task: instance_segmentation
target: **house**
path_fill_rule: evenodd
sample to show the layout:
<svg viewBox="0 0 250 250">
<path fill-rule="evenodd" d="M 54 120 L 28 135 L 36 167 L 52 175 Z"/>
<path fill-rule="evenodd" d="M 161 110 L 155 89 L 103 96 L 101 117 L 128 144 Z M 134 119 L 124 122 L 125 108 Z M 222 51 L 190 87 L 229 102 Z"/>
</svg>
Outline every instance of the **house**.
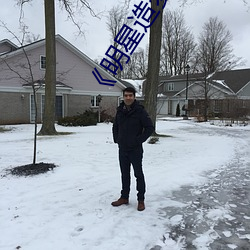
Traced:
<svg viewBox="0 0 250 250">
<path fill-rule="evenodd" d="M 242 69 L 238 70 L 215 72 L 211 74 L 198 73 L 194 74 L 160 77 L 159 90 L 157 109 L 158 114 L 167 115 L 175 115 L 177 106 L 179 104 L 181 108 L 181 114 L 185 116 L 186 108 L 189 115 L 203 115 L 205 113 L 214 116 L 232 116 L 234 112 L 243 115 L 249 114 L 250 108 L 250 69 Z"/>
<path fill-rule="evenodd" d="M 126 86 L 129 87 L 133 87 L 135 89 L 136 93 L 136 99 L 140 101 L 141 99 L 141 102 L 144 98 L 143 97 L 143 92 L 142 88 L 143 82 L 146 80 L 144 79 L 121 79 L 122 83 Z"/>
<path fill-rule="evenodd" d="M 104 110 L 110 115 L 114 116 L 119 100 L 122 95 L 122 90 L 126 87 L 123 83 L 112 76 L 87 56 L 62 37 L 56 34 L 56 70 L 57 74 L 56 87 L 56 117 L 72 116 L 89 109 L 98 110 Z M 22 47 L 18 47 L 6 39 L 0 42 L 0 125 L 7 124 L 30 123 L 34 122 L 35 114 L 35 109 L 33 91 L 32 85 L 35 84 L 36 92 L 38 116 L 38 122 L 42 122 L 44 106 L 45 88 L 45 70 L 46 66 L 45 47 L 45 39 L 40 40 Z M 116 81 L 114 86 L 99 84 L 92 72 L 96 68 L 104 79 Z M 25 53 L 28 57 L 29 61 L 26 60 Z M 98 101 L 101 94 L 101 102 Z"/>
</svg>

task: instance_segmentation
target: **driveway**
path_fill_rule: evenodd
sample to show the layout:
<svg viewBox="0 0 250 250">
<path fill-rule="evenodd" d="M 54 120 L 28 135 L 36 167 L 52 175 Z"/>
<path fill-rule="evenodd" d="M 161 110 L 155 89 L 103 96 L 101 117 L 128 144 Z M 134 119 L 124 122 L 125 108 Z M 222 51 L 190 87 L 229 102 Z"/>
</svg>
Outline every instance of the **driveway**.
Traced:
<svg viewBox="0 0 250 250">
<path fill-rule="evenodd" d="M 163 233 L 163 243 L 164 241 L 164 235 L 171 238 L 181 246 L 180 249 L 186 249 L 190 250 L 197 249 L 225 250 L 229 249 L 246 250 L 250 250 L 250 163 L 245 144 L 244 149 L 239 146 L 236 150 L 236 155 L 233 161 L 227 165 L 203 174 L 209 179 L 206 183 L 199 186 L 184 186 L 179 190 L 172 193 L 171 200 L 183 205 L 176 207 L 166 207 L 161 211 L 163 219 L 166 219 L 166 232 Z M 233 136 L 241 142 L 242 140 L 247 141 L 249 152 L 250 146 L 249 131 L 227 130 L 224 133 L 228 136 Z M 157 245 L 149 250 L 173 250 L 169 248 Z M 201 131 L 212 134 L 217 132 L 212 129 L 207 128 Z"/>
</svg>

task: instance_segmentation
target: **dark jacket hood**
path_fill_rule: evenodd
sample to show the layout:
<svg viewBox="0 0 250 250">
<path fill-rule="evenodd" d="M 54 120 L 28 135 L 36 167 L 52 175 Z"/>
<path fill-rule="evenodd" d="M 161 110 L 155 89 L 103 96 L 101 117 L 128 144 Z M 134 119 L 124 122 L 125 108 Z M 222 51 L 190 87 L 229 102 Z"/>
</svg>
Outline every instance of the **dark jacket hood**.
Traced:
<svg viewBox="0 0 250 250">
<path fill-rule="evenodd" d="M 144 109 L 144 106 L 139 103 L 140 102 L 135 99 L 136 100 L 132 103 L 131 108 L 132 109 Z M 123 109 L 125 105 L 124 101 L 122 101 L 120 105 L 119 105 L 117 109 L 119 112 L 119 110 L 123 110 Z"/>
</svg>

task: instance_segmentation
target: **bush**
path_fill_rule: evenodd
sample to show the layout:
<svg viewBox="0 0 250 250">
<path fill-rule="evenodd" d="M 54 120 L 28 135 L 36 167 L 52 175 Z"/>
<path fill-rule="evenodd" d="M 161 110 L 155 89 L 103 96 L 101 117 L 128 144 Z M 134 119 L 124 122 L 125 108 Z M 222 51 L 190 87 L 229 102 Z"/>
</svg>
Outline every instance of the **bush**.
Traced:
<svg viewBox="0 0 250 250">
<path fill-rule="evenodd" d="M 176 117 L 180 117 L 180 106 L 178 102 L 176 109 Z"/>
<path fill-rule="evenodd" d="M 98 121 L 98 112 L 94 112 L 90 110 L 87 110 L 83 113 L 75 116 L 60 118 L 58 120 L 58 124 L 64 126 L 87 126 L 96 125 Z"/>
<path fill-rule="evenodd" d="M 113 116 L 108 113 L 107 112 L 106 110 L 102 110 L 100 116 L 101 123 L 102 122 L 108 123 L 111 122 L 113 123 L 114 121 L 114 116 Z"/>
<path fill-rule="evenodd" d="M 196 121 L 199 122 L 205 122 L 206 121 L 204 116 L 199 114 L 199 115 L 196 116 Z"/>
</svg>

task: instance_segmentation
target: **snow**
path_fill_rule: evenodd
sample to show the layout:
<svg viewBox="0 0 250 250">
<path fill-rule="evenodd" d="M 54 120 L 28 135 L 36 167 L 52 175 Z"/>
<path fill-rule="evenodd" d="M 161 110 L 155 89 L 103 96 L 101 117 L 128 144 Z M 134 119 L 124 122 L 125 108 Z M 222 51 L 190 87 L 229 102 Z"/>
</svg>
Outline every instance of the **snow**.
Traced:
<svg viewBox="0 0 250 250">
<path fill-rule="evenodd" d="M 222 233 L 226 236 L 224 237 L 229 237 L 233 234 L 229 231 L 225 231 Z"/>
<path fill-rule="evenodd" d="M 232 244 L 228 244 L 228 247 L 231 249 L 236 249 L 238 247 L 236 245 Z"/>
<path fill-rule="evenodd" d="M 206 181 L 205 171 L 221 168 L 234 159 L 236 150 L 248 145 L 238 137 L 231 137 L 227 135 L 227 130 L 235 130 L 235 134 L 244 131 L 249 134 L 250 130 L 249 126 L 241 127 L 221 127 L 204 123 L 196 123 L 190 120 L 165 120 L 157 121 L 157 132 L 172 137 L 161 137 L 158 143 L 154 144 L 144 143 L 144 156 L 143 163 L 147 186 L 146 201 L 146 209 L 142 212 L 136 211 L 137 203 L 136 198 L 135 181 L 132 174 L 130 204 L 126 206 L 113 207 L 109 204 L 120 196 L 120 176 L 117 145 L 113 143 L 113 139 L 111 134 L 112 124 L 100 124 L 96 126 L 82 127 L 69 127 L 55 126 L 58 132 L 72 132 L 66 135 L 39 137 L 37 145 L 37 162 L 46 162 L 58 165 L 52 172 L 31 177 L 17 177 L 9 175 L 4 177 L 5 169 L 31 163 L 33 146 L 33 125 L 26 125 L 6 126 L 13 129 L 0 134 L 0 160 L 1 186 L 0 193 L 1 199 L 0 222 L 1 226 L 0 245 L 1 250 L 19 249 L 32 250 L 93 250 L 106 249 L 113 250 L 150 249 L 157 245 L 164 250 L 183 249 L 182 238 L 175 241 L 170 237 L 166 229 L 166 222 L 170 221 L 171 226 L 182 222 L 182 215 L 177 214 L 168 220 L 164 218 L 164 213 L 162 209 L 170 205 L 178 208 L 184 205 L 180 202 L 175 202 L 170 199 L 172 191 L 180 189 L 184 185 L 197 185 Z M 211 242 L 219 236 L 212 228 L 194 240 L 198 249 L 206 249 Z M 217 210 L 213 210 L 206 216 L 219 218 L 225 216 L 231 216 L 219 206 Z M 234 245 L 228 246 L 233 249 Z"/>
<path fill-rule="evenodd" d="M 216 72 L 213 72 L 207 75 L 207 79 L 211 78 Z"/>
<path fill-rule="evenodd" d="M 141 97 L 143 96 L 142 89 L 143 81 L 144 83 L 145 79 L 138 80 L 128 79 L 121 79 L 129 83 L 134 86 L 134 87 L 136 91 L 136 95 L 137 97 Z"/>
<path fill-rule="evenodd" d="M 230 89 L 227 84 L 226 85 L 224 80 L 213 80 L 213 82 L 215 82 L 219 84 L 228 89 Z"/>
<path fill-rule="evenodd" d="M 196 239 L 194 241 L 194 245 L 198 248 L 196 249 L 204 250 L 208 250 L 209 244 L 213 242 L 215 238 L 216 239 L 220 237 L 219 236 L 214 229 L 209 229 L 209 230 L 202 235 L 201 235 Z"/>
</svg>

